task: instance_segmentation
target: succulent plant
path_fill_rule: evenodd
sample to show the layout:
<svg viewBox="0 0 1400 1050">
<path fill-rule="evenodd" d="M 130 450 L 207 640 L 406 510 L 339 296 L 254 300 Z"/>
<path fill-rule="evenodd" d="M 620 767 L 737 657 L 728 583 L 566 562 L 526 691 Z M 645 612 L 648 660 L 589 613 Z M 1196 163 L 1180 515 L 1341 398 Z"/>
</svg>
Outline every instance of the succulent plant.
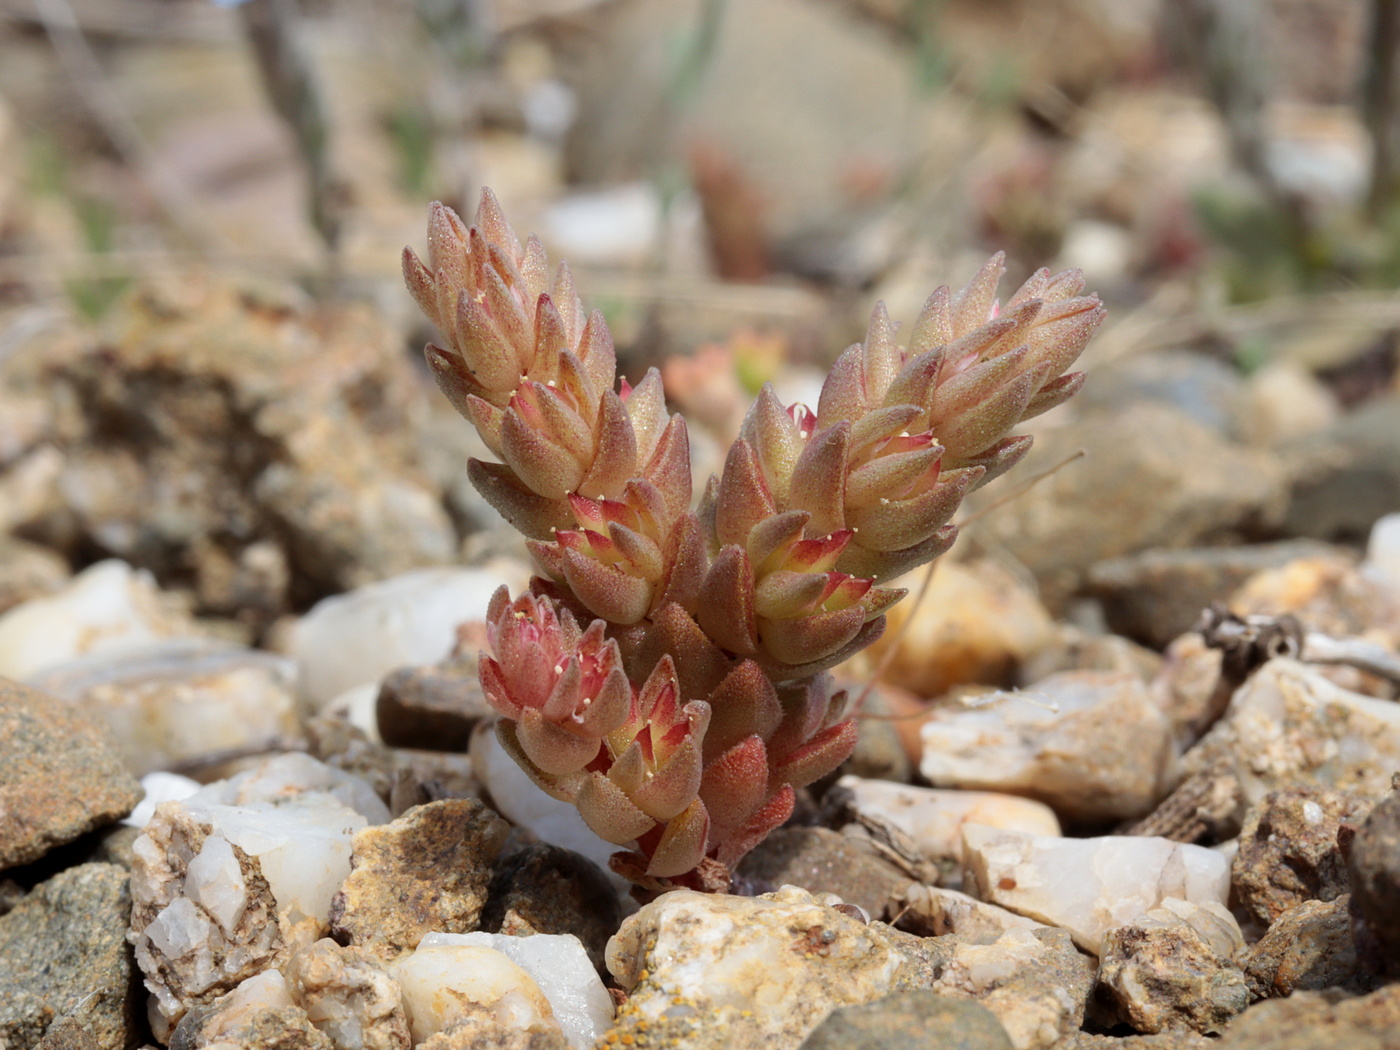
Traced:
<svg viewBox="0 0 1400 1050">
<path fill-rule="evenodd" d="M 1002 308 L 994 296 L 1004 265 L 997 255 L 958 293 L 934 291 L 902 346 L 882 305 L 876 307 L 865 338 L 835 360 L 816 407 L 785 406 L 767 385 L 750 409 L 719 478 L 711 478 L 694 510 L 686 420 L 667 411 L 660 375 L 652 368 L 635 388 L 617 378 L 613 342 L 600 312 L 586 315 L 565 264 L 550 279 L 544 249 L 535 237 L 521 245 L 487 190 L 471 227 L 441 203 L 431 206 L 426 263 L 404 249 L 406 284 L 446 344 L 427 346 L 426 358 L 444 394 L 475 427 L 499 461 L 467 464 L 474 485 L 524 536 L 541 574 L 522 597 L 499 591 L 490 606 L 481 676 L 503 746 L 545 792 L 575 804 L 591 829 L 620 848 L 613 867 L 650 891 L 682 886 L 721 891 L 735 862 L 792 814 L 796 790 L 835 770 L 855 746 L 856 728 L 826 671 L 876 639 L 902 590 L 880 585 L 948 550 L 957 533 L 950 521 L 966 494 L 1012 467 L 1030 449 L 1031 437 L 1010 434 L 1018 424 L 1068 399 L 1082 386 L 1083 374 L 1068 372 L 1105 313 L 1077 272 L 1034 274 Z"/>
</svg>

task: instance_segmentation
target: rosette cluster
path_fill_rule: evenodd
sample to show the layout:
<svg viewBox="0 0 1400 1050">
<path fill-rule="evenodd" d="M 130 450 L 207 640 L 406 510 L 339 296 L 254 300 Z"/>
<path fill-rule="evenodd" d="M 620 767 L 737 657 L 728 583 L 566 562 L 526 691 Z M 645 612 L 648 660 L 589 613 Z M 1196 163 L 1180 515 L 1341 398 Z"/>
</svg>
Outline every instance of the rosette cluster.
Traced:
<svg viewBox="0 0 1400 1050">
<path fill-rule="evenodd" d="M 882 304 L 874 312 L 864 340 L 842 353 L 827 376 L 815 414 L 802 405 L 785 408 L 766 387 L 748 414 L 719 482 L 707 492 L 702 515 L 709 522 L 711 547 L 745 543 L 746 531 L 776 515 L 806 512 L 805 537 L 850 535 L 835 564 L 837 571 L 873 581 L 891 579 L 942 554 L 957 536 L 949 521 L 968 492 L 1005 472 L 1029 451 L 1032 438 L 1010 433 L 1017 425 L 1069 399 L 1083 384 L 1084 374 L 1068 372 L 1106 313 L 1095 295 L 1081 295 L 1084 280 L 1076 270 L 1053 276 L 1045 269 L 1033 274 L 1002 309 L 994 297 L 1005 263 L 999 253 L 957 295 L 941 287 L 928 300 L 903 346 Z"/>
<path fill-rule="evenodd" d="M 633 849 L 619 859 L 618 868 L 643 884 L 676 883 L 708 866 L 723 872 L 793 812 L 794 791 L 834 768 L 854 747 L 856 729 L 850 720 L 829 724 L 840 712 L 842 699 L 826 695 L 825 681 L 778 690 L 753 660 L 736 663 L 702 699 L 684 700 L 686 691 L 671 654 L 662 655 L 642 682 L 633 685 L 625 674 L 617 641 L 605 637 L 601 619 L 582 631 L 573 616 L 547 597 L 527 594 L 512 601 L 504 587 L 492 599 L 486 624 L 491 653 L 481 660 L 481 680 L 488 700 L 503 717 L 497 729 L 505 749 L 545 792 L 575 805 L 588 826 L 604 840 Z"/>
<path fill-rule="evenodd" d="M 767 386 L 751 408 L 721 471 L 694 510 L 687 424 L 667 411 L 660 375 L 653 368 L 634 388 L 617 379 L 613 342 L 600 312 L 586 316 L 566 265 L 550 277 L 543 247 L 533 236 L 522 247 L 488 190 L 470 228 L 440 203 L 431 209 L 426 262 L 405 248 L 404 273 L 410 292 L 444 337 L 425 351 L 440 388 L 478 430 L 498 462 L 470 461 L 469 478 L 525 537 L 542 576 L 516 601 L 501 592 L 491 605 L 490 645 L 481 673 L 504 745 L 545 791 L 574 803 L 597 834 L 630 850 L 616 858 L 619 870 L 642 884 L 724 885 L 723 872 L 792 812 L 795 790 L 834 769 L 854 748 L 855 728 L 824 672 L 879 637 L 886 609 L 905 592 L 880 585 L 944 552 L 956 536 L 951 520 L 965 494 L 1014 465 L 1031 445 L 1012 428 L 1074 395 L 1084 376 L 1068 371 L 1104 314 L 1077 274 L 1035 273 L 1003 308 L 994 297 L 1003 267 L 998 255 L 959 293 L 935 291 L 902 346 L 882 306 L 876 309 L 864 341 L 847 349 L 834 364 L 815 409 L 783 405 Z"/>
</svg>

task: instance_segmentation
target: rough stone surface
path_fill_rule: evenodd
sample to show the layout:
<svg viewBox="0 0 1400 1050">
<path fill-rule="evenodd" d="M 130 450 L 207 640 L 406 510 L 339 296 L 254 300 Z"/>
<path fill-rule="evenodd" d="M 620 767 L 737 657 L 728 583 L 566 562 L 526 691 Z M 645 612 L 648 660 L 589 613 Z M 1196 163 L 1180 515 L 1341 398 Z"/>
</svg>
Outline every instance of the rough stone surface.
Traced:
<svg viewBox="0 0 1400 1050">
<path fill-rule="evenodd" d="M 1260 940 L 1251 946 L 1243 963 L 1252 994 L 1257 998 L 1285 997 L 1300 989 L 1310 991 L 1338 987 L 1351 991 L 1365 991 L 1374 986 L 1374 979 L 1361 968 L 1349 914 L 1350 896 L 1345 894 L 1330 901 L 1312 900 L 1304 902 L 1279 916 Z"/>
<path fill-rule="evenodd" d="M 1284 565 L 1294 559 L 1330 549 L 1311 541 L 1288 541 L 1278 543 L 1237 547 L 1212 547 L 1177 550 L 1152 550 L 1099 563 L 1088 571 L 1089 591 L 1102 603 L 1107 624 L 1113 631 L 1160 649 L 1191 629 L 1211 602 L 1223 601 L 1256 572 Z"/>
<path fill-rule="evenodd" d="M 1120 1036 L 1086 1032 L 1072 1033 L 1060 1043 L 1060 1050 L 1209 1050 L 1218 1044 L 1213 1037 L 1206 1036 L 1189 1029 L 1179 1029 L 1157 1034 Z"/>
<path fill-rule="evenodd" d="M 285 969 L 289 993 L 315 1027 L 327 1035 L 338 1050 L 407 1050 L 411 1041 L 400 988 L 373 956 L 361 949 L 341 946 L 327 937 L 294 954 Z"/>
<path fill-rule="evenodd" d="M 1345 862 L 1338 844 L 1338 831 L 1343 823 L 1360 824 L 1374 805 L 1373 800 L 1342 792 L 1323 789 L 1290 789 L 1270 794 L 1248 812 L 1239 840 L 1239 848 L 1232 862 L 1232 886 L 1239 901 L 1261 925 L 1266 926 L 1297 905 L 1309 900 L 1330 901 L 1347 892 L 1349 883 Z"/>
<path fill-rule="evenodd" d="M 1364 946 L 1371 955 L 1388 963 L 1388 968 L 1400 969 L 1395 960 L 1400 957 L 1400 790 L 1394 790 L 1377 804 L 1358 832 L 1352 844 L 1348 864 L 1354 909 L 1361 917 Z"/>
<path fill-rule="evenodd" d="M 446 1031 L 436 1033 L 416 1045 L 418 1050 L 573 1050 L 564 1036 L 557 1028 L 548 1027 L 526 1030 L 505 1026 L 488 1015 L 462 1021 Z"/>
<path fill-rule="evenodd" d="M 1387 792 L 1393 770 L 1400 769 L 1400 705 L 1341 689 L 1316 670 L 1290 659 L 1278 658 L 1262 667 L 1237 691 L 1226 714 L 1179 763 L 1181 779 L 1203 778 L 1214 784 L 1226 785 L 1234 795 L 1232 822 L 1241 826 L 1248 806 L 1259 802 L 1270 792 L 1292 787 L 1327 787 L 1377 799 Z"/>
<path fill-rule="evenodd" d="M 99 1050 L 100 1045 L 92 1031 L 72 1018 L 65 1016 L 51 1025 L 41 1040 L 35 1044 L 34 1050 Z"/>
<path fill-rule="evenodd" d="M 1232 960 L 1234 944 L 1217 936 L 1214 943 L 1191 923 L 1165 909 L 1156 909 L 1136 921 L 1110 930 L 1104 935 L 1099 981 L 1125 1021 L 1140 1032 L 1153 1033 L 1184 1026 L 1203 1033 L 1218 1033 L 1234 1016 L 1244 1010 L 1250 1002 L 1250 992 L 1242 970 Z M 1221 911 L 1233 927 L 1233 920 L 1222 907 Z"/>
<path fill-rule="evenodd" d="M 482 931 L 518 936 L 541 934 L 572 934 L 578 938 L 600 975 L 605 973 L 606 943 L 622 923 L 622 909 L 616 891 L 606 875 L 588 859 L 572 851 L 542 843 L 534 843 L 504 858 L 496 867 L 489 886 L 487 903 L 479 921 Z"/>
<path fill-rule="evenodd" d="M 52 848 L 127 815 L 142 797 L 141 787 L 95 727 L 78 716 L 62 702 L 19 684 L 0 678 L 0 869 L 31 862 Z"/>
<path fill-rule="evenodd" d="M 58 483 L 68 499 L 31 525 L 34 534 L 59 546 L 87 544 L 150 569 L 163 579 L 195 571 L 194 587 L 204 611 L 270 619 L 290 600 L 301 603 L 419 565 L 443 563 L 453 555 L 456 537 L 437 490 L 424 473 L 418 423 L 435 405 L 431 394 L 369 309 L 322 308 L 283 293 L 185 276 L 147 285 L 120 305 L 111 319 L 119 337 L 52 362 L 51 395 L 75 406 L 79 423 L 67 444 Z"/>
<path fill-rule="evenodd" d="M 445 751 L 466 751 L 472 729 L 477 723 L 494 714 L 480 686 L 475 651 L 463 653 L 441 664 L 402 668 L 391 673 L 382 682 L 376 699 L 376 720 L 381 739 L 390 746 Z"/>
<path fill-rule="evenodd" d="M 1079 946 L 1098 955 L 1103 935 L 1110 929 L 1132 922 L 1171 897 L 1197 904 L 1226 904 L 1229 888 L 1228 860 L 1212 850 L 1159 838 L 1122 836 L 1085 839 L 1044 838 L 970 825 L 964 828 L 966 887 L 979 898 L 1069 931 Z"/>
<path fill-rule="evenodd" d="M 924 750 L 920 771 L 934 786 L 1009 792 L 1041 800 L 1066 818 L 1088 821 L 1114 820 L 1147 814 L 1156 803 L 1173 755 L 1170 722 L 1152 702 L 1140 676 L 1108 672 L 1067 672 L 1056 674 L 1023 691 L 980 697 L 977 708 L 936 712 L 922 727 Z"/>
<path fill-rule="evenodd" d="M 823 827 L 792 826 L 778 829 L 741 860 L 735 873 L 738 878 L 750 880 L 759 888 L 772 889 L 785 885 L 797 886 L 814 893 L 830 893 L 862 908 L 868 916 L 877 918 L 884 915 L 888 903 L 904 891 L 911 881 L 909 873 L 876 853 L 867 842 Z"/>
<path fill-rule="evenodd" d="M 835 1009 L 801 1044 L 803 1050 L 919 1050 L 932 1046 L 945 1050 L 1011 1050 L 1013 1045 L 995 1016 L 981 1005 L 928 990 L 909 990 L 869 1003 Z"/>
<path fill-rule="evenodd" d="M 876 1000 L 897 991 L 929 985 L 934 971 L 921 941 L 877 923 L 867 925 L 822 903 L 805 890 L 789 887 L 755 898 L 705 895 L 689 891 L 670 891 L 628 918 L 608 948 L 608 968 L 629 996 L 619 1011 L 615 1031 L 621 1041 L 645 1032 L 648 1042 L 663 1045 L 673 1039 L 690 1050 L 785 1050 L 796 1047 L 834 1008 Z"/>
<path fill-rule="evenodd" d="M 968 943 L 990 944 L 1011 930 L 1031 930 L 1046 928 L 1043 924 L 995 905 L 984 902 L 959 891 L 911 882 L 899 904 L 899 927 L 926 936 L 958 935 L 959 939 Z"/>
<path fill-rule="evenodd" d="M 1285 999 L 1269 1000 L 1255 1005 L 1232 1023 L 1213 1046 L 1221 1050 L 1394 1050 L 1400 1043 L 1400 984 L 1393 984 L 1363 997 L 1353 997 L 1335 990 L 1320 992 L 1299 992 Z"/>
<path fill-rule="evenodd" d="M 993 1013 L 1017 1050 L 1046 1050 L 1058 1046 L 1064 1036 L 1079 1029 L 1094 982 L 1095 961 L 1077 951 L 1066 931 L 1055 929 L 1011 929 L 990 943 L 970 943 L 957 936 L 937 938 L 928 945 L 936 967 L 932 988 L 945 995 L 975 999 Z"/>
<path fill-rule="evenodd" d="M 354 837 L 351 872 L 331 906 L 331 927 L 335 937 L 391 958 L 416 947 L 428 932 L 466 933 L 476 929 L 486 898 L 494 862 L 509 830 L 503 820 L 477 800 L 446 799 L 412 809 L 390 824 L 366 828 Z"/>
<path fill-rule="evenodd" d="M 170 1050 L 201 1050 L 206 1047 L 222 1050 L 332 1050 L 332 1041 L 312 1024 L 306 1012 L 291 1000 L 284 978 L 277 970 L 269 970 L 242 982 L 237 988 L 213 1002 L 190 1010 L 182 1019 L 169 1040 Z"/>
<path fill-rule="evenodd" d="M 126 871 L 111 864 L 89 864 L 72 868 L 39 885 L 0 918 L 0 1044 L 15 1048 L 34 1046 L 59 1021 L 69 1022 L 67 1030 L 84 1029 L 99 1050 L 124 1050 L 136 1037 L 136 1011 L 133 985 L 134 967 L 125 936 L 131 901 Z"/>
<path fill-rule="evenodd" d="M 283 962 L 287 945 L 278 918 L 277 903 L 256 859 L 215 833 L 212 824 L 178 803 L 163 803 L 135 845 L 136 859 L 132 874 L 133 905 L 129 938 L 153 999 L 150 1012 L 157 1036 L 166 1035 L 191 1006 L 208 1004 L 237 987 L 243 981 Z M 226 853 L 234 862 L 226 876 L 227 889 L 207 896 L 186 889 L 191 862 L 204 855 L 204 846 L 212 838 L 216 840 L 208 855 L 211 860 Z M 150 928 L 157 919 L 161 920 L 154 937 Z M 218 888 L 212 880 L 204 880 L 213 891 Z"/>
</svg>

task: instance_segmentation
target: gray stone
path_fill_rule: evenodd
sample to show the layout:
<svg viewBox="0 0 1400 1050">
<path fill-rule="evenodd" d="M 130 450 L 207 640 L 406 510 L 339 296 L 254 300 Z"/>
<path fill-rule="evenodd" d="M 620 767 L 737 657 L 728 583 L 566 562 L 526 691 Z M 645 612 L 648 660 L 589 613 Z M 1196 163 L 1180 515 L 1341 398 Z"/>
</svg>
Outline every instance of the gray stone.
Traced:
<svg viewBox="0 0 1400 1050">
<path fill-rule="evenodd" d="M 847 903 L 859 906 L 871 917 L 878 918 L 885 914 L 886 905 L 903 892 L 912 880 L 909 872 L 876 853 L 867 841 L 821 827 L 793 826 L 777 829 L 740 861 L 736 873 L 737 878 L 752 880 L 757 888 L 769 890 L 785 885 L 798 886 L 813 893 L 833 893 Z"/>
<path fill-rule="evenodd" d="M 1016 500 L 1001 508 L 981 524 L 1040 580 L 1042 597 L 1054 606 L 1081 588 L 1093 564 L 1147 549 L 1188 547 L 1253 530 L 1279 520 L 1286 499 L 1285 476 L 1276 457 L 1234 444 L 1170 406 L 1148 403 L 1082 413 L 1064 426 L 1044 432 L 1019 470 L 1026 476 L 1055 465 L 1080 450 L 1088 450 L 1086 459 L 1069 464 Z M 975 505 L 998 498 L 994 487 Z"/>
<path fill-rule="evenodd" d="M 1238 417 L 1243 405 L 1243 380 L 1239 373 L 1218 359 L 1186 350 L 1166 350 L 1120 358 L 1094 370 L 1093 379 L 1075 399 L 1080 410 L 1104 410 L 1127 404 L 1164 404 L 1181 412 L 1195 422 L 1227 437 L 1238 437 Z"/>
<path fill-rule="evenodd" d="M 1056 674 L 1025 689 L 985 695 L 974 708 L 934 710 L 921 727 L 924 750 L 919 771 L 935 786 L 1021 794 L 1047 804 L 1063 818 L 1089 822 L 1118 820 L 1148 813 L 1160 798 L 1174 755 L 1170 722 L 1151 701 L 1144 681 L 1133 673 L 1074 671 Z"/>
<path fill-rule="evenodd" d="M 1374 805 L 1373 800 L 1349 793 L 1318 788 L 1304 788 L 1274 792 L 1249 810 L 1239 840 L 1239 847 L 1232 862 L 1232 888 L 1236 898 L 1260 924 L 1266 927 L 1287 911 L 1306 901 L 1331 901 L 1347 892 L 1349 885 L 1345 862 L 1338 843 L 1338 832 L 1343 823 L 1360 824 Z"/>
<path fill-rule="evenodd" d="M 0 920 L 0 1046 L 29 1047 L 39 1042 L 56 1022 L 65 1020 L 87 1031 L 98 1050 L 124 1050 L 138 1037 L 133 962 L 125 935 L 131 904 L 127 871 L 110 864 L 88 864 L 70 869 L 39 885 Z"/>
<path fill-rule="evenodd" d="M 1377 804 L 1357 833 L 1351 845 L 1348 867 L 1354 907 L 1362 920 L 1366 947 L 1380 959 L 1388 960 L 1391 968 L 1400 969 L 1395 960 L 1400 957 L 1400 789 L 1396 789 Z"/>
<path fill-rule="evenodd" d="M 393 672 L 382 681 L 376 702 L 376 721 L 381 738 L 388 746 L 428 750 L 465 752 L 476 723 L 494 714 L 480 686 L 475 651 L 432 666 L 403 668 Z"/>
<path fill-rule="evenodd" d="M 622 923 L 622 908 L 615 889 L 604 872 L 586 857 L 563 848 L 543 843 L 534 843 L 504 858 L 496 867 L 489 888 L 489 896 L 479 924 L 484 932 L 521 936 L 537 934 L 572 934 L 578 938 L 599 973 L 604 975 L 606 943 Z"/>
<path fill-rule="evenodd" d="M 6 679 L 0 679 L 0 869 L 32 862 L 54 847 L 71 841 L 86 832 L 118 820 L 131 811 L 143 795 L 139 782 L 128 772 L 98 730 L 62 702 Z"/>
<path fill-rule="evenodd" d="M 801 1044 L 803 1050 L 920 1050 L 932 1046 L 945 1050 L 1013 1050 L 1013 1045 L 995 1016 L 979 1004 L 924 990 L 909 990 L 866 1004 L 843 1007 L 832 1012 Z"/>
<path fill-rule="evenodd" d="M 1332 549 L 1313 541 L 1292 541 L 1261 545 L 1168 550 L 1154 549 L 1094 564 L 1087 575 L 1090 592 L 1102 603 L 1109 628 L 1160 650 L 1174 639 L 1192 629 L 1204 609 L 1214 602 L 1223 601 L 1256 572 L 1285 565 L 1297 558 L 1327 553 Z"/>
<path fill-rule="evenodd" d="M 1345 542 L 1363 542 L 1374 522 L 1400 505 L 1400 397 L 1392 396 L 1375 400 L 1344 416 L 1328 429 L 1300 440 L 1294 448 L 1285 450 L 1295 465 L 1290 499 L 1284 525 L 1289 534 Z"/>
</svg>

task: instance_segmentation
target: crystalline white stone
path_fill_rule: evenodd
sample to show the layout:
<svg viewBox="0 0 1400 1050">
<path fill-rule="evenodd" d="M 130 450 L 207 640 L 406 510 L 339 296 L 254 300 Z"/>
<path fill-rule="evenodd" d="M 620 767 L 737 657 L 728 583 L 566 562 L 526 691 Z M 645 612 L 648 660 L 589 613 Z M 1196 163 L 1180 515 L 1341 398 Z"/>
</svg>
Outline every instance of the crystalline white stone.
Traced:
<svg viewBox="0 0 1400 1050">
<path fill-rule="evenodd" d="M 170 959 L 179 959 L 185 957 L 204 945 L 209 939 L 212 931 L 210 922 L 189 898 L 181 897 L 173 901 L 157 915 L 146 928 L 147 937 Z"/>
<path fill-rule="evenodd" d="M 974 886 L 978 898 L 1068 931 L 1079 946 L 1097 955 L 1106 930 L 1133 921 L 1172 896 L 1200 905 L 1212 901 L 1225 906 L 1229 890 L 1229 864 L 1220 854 L 1205 848 L 1152 837 L 1118 836 L 1084 839 L 1047 838 L 967 824 L 964 828 L 965 886 Z"/>
<path fill-rule="evenodd" d="M 297 624 L 292 648 L 299 670 L 299 687 L 304 698 L 319 709 L 354 687 L 376 682 L 398 667 L 438 662 L 447 657 L 454 647 L 457 627 L 465 622 L 483 619 L 492 593 L 503 583 L 518 591 L 528 585 L 529 569 L 521 563 L 500 560 L 480 568 L 436 568 L 411 571 L 319 602 Z"/>
<path fill-rule="evenodd" d="M 74 577 L 60 593 L 24 602 L 0 616 L 0 675 L 23 680 L 82 655 L 134 650 L 165 638 L 199 636 L 194 622 L 165 608 L 151 576 L 115 559 L 95 564 Z"/>
<path fill-rule="evenodd" d="M 1060 824 L 1052 809 L 1037 801 L 998 793 L 925 788 L 888 781 L 845 776 L 836 785 L 851 791 L 855 807 L 861 814 L 884 820 L 909 836 L 930 859 L 952 858 L 961 861 L 962 851 L 961 827 L 971 823 L 1047 836 L 1061 835 Z"/>
<path fill-rule="evenodd" d="M 222 1001 L 220 1013 L 231 1020 L 246 1012 L 261 1008 L 282 1008 L 295 1006 L 283 976 L 277 969 L 271 969 L 243 981 Z"/>
<path fill-rule="evenodd" d="M 472 945 L 496 950 L 505 955 L 529 974 L 548 999 L 556 1020 L 571 1045 L 581 1050 L 590 1049 L 611 1025 L 614 1013 L 611 997 L 594 969 L 580 940 L 572 935 L 536 935 L 520 937 L 478 932 L 463 934 L 429 933 L 423 939 L 420 948 L 444 945 Z"/>
<path fill-rule="evenodd" d="M 184 800 L 197 793 L 202 787 L 199 782 L 178 774 L 159 771 L 147 774 L 140 779 L 145 794 L 143 799 L 121 823 L 138 828 L 144 827 L 154 814 L 157 806 L 162 802 Z"/>
<path fill-rule="evenodd" d="M 188 898 L 203 907 L 219 924 L 226 933 L 231 932 L 241 917 L 247 900 L 247 892 L 240 865 L 228 840 L 218 835 L 210 835 L 206 839 L 198 855 L 191 860 L 186 871 L 185 891 Z"/>
<path fill-rule="evenodd" d="M 193 798 L 187 803 L 193 816 L 212 825 L 216 832 L 257 860 L 261 871 L 281 911 L 295 922 L 308 917 L 327 923 L 331 900 L 350 871 L 351 839 L 355 831 L 367 825 L 364 817 L 326 796 L 310 792 L 281 805 L 259 802 L 244 806 L 206 805 Z"/>
<path fill-rule="evenodd" d="M 473 1015 L 475 1009 L 486 1008 L 502 1026 L 523 1030 L 554 1023 L 549 1001 L 529 973 L 498 951 L 473 944 L 424 945 L 392 964 L 391 971 L 403 991 L 403 1001 L 415 1045 Z"/>
<path fill-rule="evenodd" d="M 303 796 L 318 795 L 323 803 L 336 802 L 362 815 L 368 823 L 387 823 L 392 818 L 388 808 L 369 784 L 359 777 L 321 762 L 304 753 L 290 753 L 271 758 L 233 777 L 209 785 L 192 798 L 192 805 L 216 804 L 242 806 L 263 802 L 279 805 L 297 798 L 305 805 L 311 802 Z"/>
</svg>

